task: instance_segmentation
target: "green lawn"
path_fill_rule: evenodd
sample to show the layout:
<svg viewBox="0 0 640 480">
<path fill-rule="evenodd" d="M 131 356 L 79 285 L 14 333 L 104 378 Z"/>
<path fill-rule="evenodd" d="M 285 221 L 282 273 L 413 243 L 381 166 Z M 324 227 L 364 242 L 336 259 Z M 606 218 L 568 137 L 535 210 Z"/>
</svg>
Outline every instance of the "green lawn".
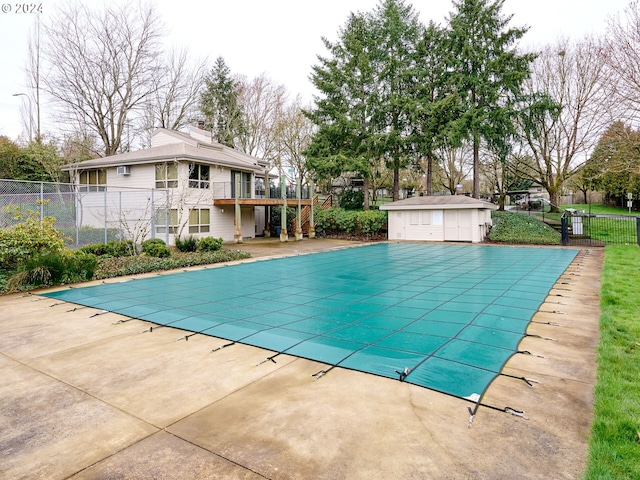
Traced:
<svg viewBox="0 0 640 480">
<path fill-rule="evenodd" d="M 600 332 L 601 337 L 598 352 L 597 383 L 595 391 L 595 408 L 585 480 L 622 479 L 640 479 L 640 248 L 633 246 L 612 245 L 605 248 L 605 263 L 602 274 Z"/>
<path fill-rule="evenodd" d="M 597 214 L 618 215 L 629 215 L 636 216 L 640 215 L 640 212 L 632 211 L 630 215 L 628 209 L 591 204 L 593 205 L 583 204 L 576 204 L 572 205 L 564 205 L 559 208 L 565 210 L 571 208 L 577 210 L 584 210 L 585 213 Z"/>
</svg>

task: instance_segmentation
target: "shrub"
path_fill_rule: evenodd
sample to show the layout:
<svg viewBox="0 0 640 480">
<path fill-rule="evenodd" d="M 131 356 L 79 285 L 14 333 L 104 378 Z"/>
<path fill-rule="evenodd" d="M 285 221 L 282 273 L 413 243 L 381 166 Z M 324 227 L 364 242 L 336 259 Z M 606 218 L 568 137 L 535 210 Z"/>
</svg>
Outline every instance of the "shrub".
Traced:
<svg viewBox="0 0 640 480">
<path fill-rule="evenodd" d="M 359 190 L 346 190 L 340 199 L 339 207 L 348 210 L 362 210 L 364 206 L 364 192 Z"/>
<path fill-rule="evenodd" d="M 237 250 L 222 249 L 216 252 L 188 253 L 176 252 L 169 257 L 163 258 L 143 256 L 138 256 L 114 258 L 105 258 L 99 259 L 98 266 L 94 275 L 95 279 L 109 278 L 128 275 L 159 271 L 186 267 L 198 265 L 211 264 L 230 261 L 247 258 L 251 256 L 248 252 Z"/>
<path fill-rule="evenodd" d="M 130 256 L 136 254 L 136 249 L 134 243 L 130 240 L 124 240 L 120 241 L 110 241 L 107 243 L 87 245 L 80 248 L 80 251 L 98 256 L 99 257 L 113 257 Z"/>
<path fill-rule="evenodd" d="M 163 244 L 153 243 L 148 245 L 143 251 L 146 255 L 152 257 L 165 258 L 171 256 L 171 251 L 169 247 Z"/>
<path fill-rule="evenodd" d="M 198 242 L 196 238 L 191 235 L 183 239 L 177 236 L 175 239 L 175 245 L 178 250 L 182 252 L 194 252 L 197 250 Z"/>
<path fill-rule="evenodd" d="M 361 211 L 349 211 L 339 208 L 332 208 L 327 210 L 318 210 L 315 219 L 317 233 L 327 235 L 366 235 L 366 236 L 378 234 L 387 222 L 387 216 L 386 212 L 377 210 Z"/>
<path fill-rule="evenodd" d="M 540 244 L 557 245 L 561 243 L 561 234 L 541 221 L 531 216 L 512 212 L 492 211 L 493 226 L 488 236 L 491 241 L 498 242 L 504 242 L 518 244 Z"/>
<path fill-rule="evenodd" d="M 62 252 L 39 254 L 31 258 L 21 265 L 18 272 L 8 279 L 5 288 L 10 291 L 28 287 L 52 285 L 58 285 L 64 283 L 75 283 L 89 280 L 93 277 L 97 264 L 97 256 L 79 251 L 66 250 Z"/>
<path fill-rule="evenodd" d="M 201 239 L 198 243 L 198 251 L 203 252 L 214 252 L 219 250 L 222 248 L 223 240 L 222 238 L 206 237 Z"/>
<path fill-rule="evenodd" d="M 166 244 L 162 239 L 158 238 L 152 238 L 146 240 L 142 242 L 141 247 L 142 253 L 150 253 L 147 251 L 151 248 L 156 248 L 151 246 L 155 245 L 159 245 L 166 246 Z"/>
<path fill-rule="evenodd" d="M 273 230 L 276 227 L 281 227 L 281 221 L 282 211 L 285 206 L 276 206 L 271 209 L 271 225 Z M 287 225 L 291 225 L 292 220 L 296 217 L 297 212 L 295 208 L 287 207 L 286 213 L 287 217 Z"/>
<path fill-rule="evenodd" d="M 13 269 L 26 262 L 26 260 L 37 255 L 49 253 L 58 253 L 64 251 L 66 247 L 66 242 L 71 241 L 61 232 L 54 227 L 55 218 L 51 217 L 40 218 L 38 212 L 28 211 L 26 219 L 19 210 L 8 206 L 4 213 L 12 213 L 15 219 L 23 220 L 8 228 L 0 229 L 0 268 Z"/>
</svg>

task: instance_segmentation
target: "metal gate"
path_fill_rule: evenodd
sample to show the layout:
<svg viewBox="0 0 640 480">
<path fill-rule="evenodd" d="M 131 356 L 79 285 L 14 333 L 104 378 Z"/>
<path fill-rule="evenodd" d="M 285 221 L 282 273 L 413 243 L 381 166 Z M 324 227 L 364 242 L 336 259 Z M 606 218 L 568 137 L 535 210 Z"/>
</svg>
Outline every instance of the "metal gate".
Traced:
<svg viewBox="0 0 640 480">
<path fill-rule="evenodd" d="M 561 219 L 562 245 L 573 245 L 604 246 L 608 244 L 640 244 L 640 218 L 635 216 L 609 215 L 603 215 L 571 213 L 565 211 Z"/>
</svg>

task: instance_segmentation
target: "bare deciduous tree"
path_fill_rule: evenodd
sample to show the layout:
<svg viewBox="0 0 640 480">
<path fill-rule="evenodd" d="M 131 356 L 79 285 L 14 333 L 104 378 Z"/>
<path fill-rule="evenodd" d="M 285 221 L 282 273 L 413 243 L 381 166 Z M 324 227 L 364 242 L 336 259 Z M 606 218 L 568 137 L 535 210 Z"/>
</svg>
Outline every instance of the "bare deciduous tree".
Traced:
<svg viewBox="0 0 640 480">
<path fill-rule="evenodd" d="M 280 160 L 283 165 L 287 165 L 295 170 L 300 178 L 306 179 L 307 175 L 305 160 L 303 153 L 306 149 L 311 141 L 314 131 L 314 125 L 303 112 L 299 95 L 293 102 L 283 107 L 280 117 L 276 120 L 275 141 L 276 141 Z"/>
<path fill-rule="evenodd" d="M 546 47 L 532 65 L 532 76 L 524 83 L 530 98 L 535 99 L 525 110 L 522 120 L 522 135 L 534 162 L 523 174 L 540 183 L 549 193 L 551 203 L 556 206 L 564 183 L 587 158 L 610 119 L 606 90 L 603 85 L 605 72 L 603 51 L 599 40 L 589 38 L 575 43 L 565 39 Z"/>
<path fill-rule="evenodd" d="M 126 127 L 133 112 L 140 110 L 158 87 L 154 80 L 162 74 L 159 61 L 162 51 L 160 43 L 162 27 L 159 17 L 151 4 L 133 3 L 110 4 L 99 10 L 93 10 L 85 4 L 74 3 L 64 5 L 44 28 L 43 48 L 42 52 L 50 70 L 43 78 L 44 90 L 51 95 L 59 107 L 59 121 L 77 131 L 83 131 L 85 126 L 103 142 L 103 155 L 118 154 Z"/>
<path fill-rule="evenodd" d="M 152 79 L 153 85 L 147 99 L 142 129 L 145 133 L 145 144 L 150 145 L 150 137 L 155 128 L 164 128 L 178 131 L 196 120 L 200 92 L 203 85 L 207 69 L 207 61 L 203 60 L 191 63 L 186 49 L 174 49 L 169 52 L 164 66 L 160 75 Z"/>
<path fill-rule="evenodd" d="M 243 108 L 243 122 L 246 130 L 238 140 L 236 147 L 243 152 L 276 163 L 278 159 L 278 146 L 276 140 L 277 125 L 285 104 L 287 96 L 286 88 L 282 85 L 277 85 L 265 75 L 263 74 L 250 81 L 244 78 L 239 78 L 240 84 L 239 102 Z"/>
<path fill-rule="evenodd" d="M 610 72 L 606 78 L 611 82 L 615 94 L 615 98 L 619 99 L 637 120 L 637 116 L 640 112 L 640 7 L 637 0 L 632 0 L 624 11 L 624 16 L 617 15 L 609 20 L 607 34 L 605 42 L 606 52 L 605 58 L 606 64 Z"/>
<path fill-rule="evenodd" d="M 452 195 L 456 193 L 457 185 L 461 184 L 469 175 L 473 173 L 474 155 L 473 144 L 465 141 L 459 148 L 449 147 L 443 147 L 437 152 L 440 159 L 439 163 L 441 167 L 441 171 L 443 176 L 442 181 L 442 186 L 449 191 Z"/>
</svg>

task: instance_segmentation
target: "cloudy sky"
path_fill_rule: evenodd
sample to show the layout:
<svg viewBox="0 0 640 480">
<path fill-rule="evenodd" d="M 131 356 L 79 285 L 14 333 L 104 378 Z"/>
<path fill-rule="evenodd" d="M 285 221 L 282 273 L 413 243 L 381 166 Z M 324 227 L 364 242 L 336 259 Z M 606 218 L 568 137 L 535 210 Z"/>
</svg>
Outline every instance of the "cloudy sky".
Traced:
<svg viewBox="0 0 640 480">
<path fill-rule="evenodd" d="M 285 85 L 292 95 L 299 94 L 310 101 L 314 91 L 308 77 L 317 55 L 326 53 L 320 39 L 324 36 L 333 40 L 350 12 L 373 10 L 378 2 L 373 0 L 241 0 L 233 2 L 228 0 L 152 0 L 165 23 L 170 44 L 189 47 L 195 57 L 207 57 L 212 61 L 219 56 L 223 57 L 232 72 L 250 77 L 265 73 L 274 81 Z M 580 38 L 587 34 L 605 32 L 608 17 L 623 11 L 630 0 L 505 0 L 503 14 L 513 14 L 512 26 L 529 26 L 529 31 L 521 43 L 525 49 L 551 43 L 561 36 Z M 35 22 L 35 14 L 16 12 L 16 4 L 0 1 L 0 134 L 15 139 L 23 132 L 20 108 L 28 108 L 28 101 L 25 96 L 12 96 L 16 93 L 27 93 L 23 71 L 29 31 Z M 452 0 L 413 0 L 412 4 L 424 23 L 433 20 L 438 23 L 444 23 L 452 9 Z M 42 5 L 41 21 L 46 23 L 62 0 L 44 0 L 34 5 Z M 53 130 L 46 116 L 47 105 L 42 103 L 42 131 Z"/>
</svg>

